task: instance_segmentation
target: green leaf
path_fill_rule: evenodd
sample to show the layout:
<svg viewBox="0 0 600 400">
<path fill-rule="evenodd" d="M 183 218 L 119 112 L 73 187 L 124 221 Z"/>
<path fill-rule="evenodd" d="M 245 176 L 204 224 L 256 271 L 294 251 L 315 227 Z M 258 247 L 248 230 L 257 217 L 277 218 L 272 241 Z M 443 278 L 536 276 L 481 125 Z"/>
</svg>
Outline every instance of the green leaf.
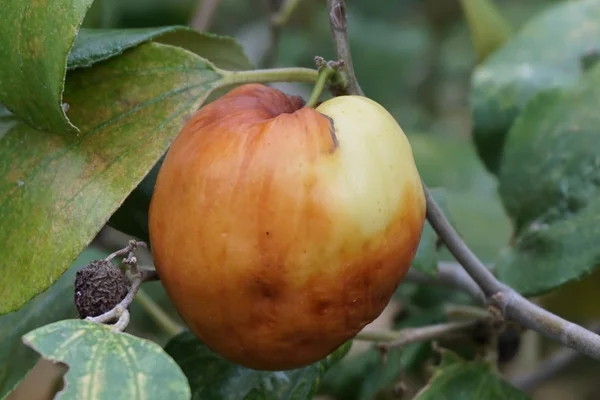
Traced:
<svg viewBox="0 0 600 400">
<path fill-rule="evenodd" d="M 541 295 L 572 281 L 583 279 L 592 273 L 600 264 L 600 252 L 597 247 L 600 236 L 600 200 L 592 201 L 583 211 L 550 224 L 532 225 L 528 231 L 522 233 L 516 240 L 514 246 L 505 250 L 495 266 L 496 274 L 501 281 L 509 285 L 525 296 L 532 296 Z"/>
<path fill-rule="evenodd" d="M 0 269 L 3 278 L 0 282 L 0 314 L 16 310 L 32 297 L 50 286 L 67 268 L 165 151 L 188 117 L 220 82 L 221 77 L 210 63 L 185 50 L 161 44 L 147 43 L 95 67 L 71 71 L 66 85 L 65 100 L 72 105 L 68 116 L 82 128 L 81 135 L 63 134 L 49 135 L 16 121 L 13 117 L 1 117 L 0 146 L 0 251 L 4 256 Z"/>
<path fill-rule="evenodd" d="M 88 248 L 80 255 L 69 270 L 53 285 L 44 293 L 36 297 L 17 312 L 0 317 L 0 398 L 7 394 L 27 373 L 35 364 L 39 356 L 21 343 L 21 336 L 34 329 L 58 320 L 78 317 L 73 300 L 73 282 L 77 270 L 94 260 L 106 257 L 105 252 L 92 248 Z"/>
<path fill-rule="evenodd" d="M 162 400 L 166 399 L 185 400 L 190 399 L 190 390 L 187 379 L 177 364 L 156 343 L 127 334 L 114 332 L 111 327 L 82 320 L 65 320 L 41 327 L 23 336 L 23 342 L 49 360 L 66 364 L 70 368 L 65 377 L 65 387 L 56 398 L 84 399 L 88 400 L 151 399 Z"/>
<path fill-rule="evenodd" d="M 506 382 L 494 371 L 493 367 L 489 362 L 481 361 L 464 361 L 448 350 L 442 352 L 442 360 L 429 383 L 416 395 L 415 400 L 437 400 L 442 399 L 463 400 L 479 399 L 494 400 L 526 400 L 530 398 Z"/>
<path fill-rule="evenodd" d="M 387 355 L 387 360 L 384 364 L 379 356 L 377 362 L 371 366 L 362 378 L 362 382 L 359 393 L 358 400 L 370 400 L 376 397 L 378 393 L 387 391 L 391 394 L 396 383 L 398 383 L 402 374 L 415 374 L 418 369 L 422 364 L 432 353 L 431 341 L 419 342 L 390 350 Z M 394 329 L 398 330 L 404 328 L 425 326 L 444 322 L 446 318 L 442 310 L 428 309 L 427 311 L 407 317 L 399 323 L 395 324 Z M 380 355 L 379 350 L 373 349 L 377 354 Z"/>
<path fill-rule="evenodd" d="M 572 85 L 582 73 L 581 58 L 589 52 L 600 48 L 600 3 L 595 0 L 579 0 L 581 1 L 560 2 L 532 19 L 528 24 L 501 49 L 489 57 L 474 73 L 472 80 L 471 102 L 472 106 L 474 138 L 479 154 L 490 171 L 497 173 L 506 135 L 515 120 L 529 101 L 538 93 L 544 90 Z"/>
<path fill-rule="evenodd" d="M 130 29 L 81 29 L 78 34 L 73 48 L 68 56 L 67 63 L 68 69 L 72 69 L 91 66 L 96 63 L 118 55 L 128 49 L 149 41 L 181 47 L 193 52 L 202 57 L 207 59 L 220 68 L 231 70 L 253 69 L 252 65 L 246 56 L 241 46 L 233 38 L 209 33 L 200 33 L 184 26 L 169 26 L 165 27 Z"/>
<path fill-rule="evenodd" d="M 169 31 L 161 36 L 157 36 L 154 41 L 181 46 L 207 59 L 220 68 L 231 70 L 249 70 L 253 68 L 240 45 L 232 38 L 204 33 L 200 34 L 194 31 L 178 29 L 174 31 Z M 149 242 L 148 213 L 151 198 L 158 173 L 163 160 L 164 155 L 155 165 L 112 216 L 108 222 L 110 226 L 127 234 Z M 153 30 L 149 29 L 140 30 L 114 30 L 96 34 L 97 38 L 102 37 L 104 45 L 108 42 L 113 46 L 131 45 L 142 38 L 153 34 Z M 82 30 L 83 35 L 93 34 L 96 30 Z M 211 97 L 215 97 L 220 91 L 228 89 L 216 90 Z M 93 46 L 89 42 L 88 47 L 98 48 Z M 81 43 L 88 42 L 82 38 Z M 138 31 L 140 34 L 131 34 Z"/>
<path fill-rule="evenodd" d="M 386 398 L 385 393 L 391 394 L 401 375 L 419 376 L 423 363 L 432 355 L 431 341 L 407 345 L 400 349 L 392 349 L 386 357 L 387 361 L 383 363 L 380 351 L 373 346 L 361 353 L 344 359 L 332 367 L 324 379 L 321 393 L 345 400 L 367 400 L 376 399 L 381 394 L 382 398 Z M 394 329 L 423 326 L 446 321 L 446 314 L 439 304 L 434 306 L 404 317 L 398 322 L 394 324 Z M 409 304 L 410 299 L 402 299 L 401 303 L 405 305 Z"/>
<path fill-rule="evenodd" d="M 426 221 L 417 252 L 410 267 L 430 275 L 435 275 L 437 271 L 438 257 L 438 236 L 428 221 Z M 445 196 L 446 196 L 445 190 L 441 188 L 434 188 L 429 190 L 433 197 L 443 210 L 448 217 L 450 213 L 447 207 Z"/>
<path fill-rule="evenodd" d="M 157 177 L 164 158 L 164 154 L 152 168 L 149 172 L 109 219 L 108 225 L 126 234 L 137 238 L 150 244 L 149 241 L 149 228 L 148 219 L 150 203 Z"/>
<path fill-rule="evenodd" d="M 36 128 L 56 132 L 77 132 L 78 130 L 69 120 L 62 106 L 62 99 L 66 69 L 67 57 L 86 12 L 94 0 L 58 0 L 46 1 L 21 0 L 2 2 L 2 22 L 0 26 L 0 57 L 2 64 L 0 71 L 0 103 L 3 104 L 17 116 Z"/>
<path fill-rule="evenodd" d="M 498 277 L 525 295 L 539 294 L 553 289 L 567 282 L 584 277 L 600 264 L 600 252 L 597 245 L 600 240 L 600 199 L 600 134 L 597 127 L 600 123 L 600 116 L 596 111 L 595 105 L 600 99 L 600 64 L 591 70 L 574 87 L 542 93 L 527 106 L 509 134 L 500 172 L 500 193 L 508 213 L 515 220 L 517 236 L 513 246 L 504 252 L 496 267 Z"/>
<path fill-rule="evenodd" d="M 171 340 L 165 349 L 179 364 L 188 378 L 192 389 L 193 399 L 227 400 L 231 399 L 242 400 L 311 400 L 317 389 L 325 372 L 333 365 L 345 356 L 351 346 L 351 342 L 347 342 L 330 355 L 321 361 L 300 369 L 285 371 L 257 371 L 240 366 L 224 359 L 210 350 L 190 332 L 184 332 Z"/>
</svg>

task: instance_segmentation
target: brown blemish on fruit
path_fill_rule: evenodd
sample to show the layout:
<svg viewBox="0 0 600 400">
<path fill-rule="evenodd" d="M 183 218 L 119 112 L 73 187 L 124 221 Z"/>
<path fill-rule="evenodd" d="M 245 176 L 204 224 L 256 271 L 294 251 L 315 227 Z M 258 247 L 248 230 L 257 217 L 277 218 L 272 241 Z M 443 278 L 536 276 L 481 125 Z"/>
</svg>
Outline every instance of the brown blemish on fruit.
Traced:
<svg viewBox="0 0 600 400">
<path fill-rule="evenodd" d="M 263 281 L 261 278 L 255 278 L 255 287 L 259 296 L 266 299 L 275 300 L 279 297 L 280 291 L 277 286 Z"/>
<path fill-rule="evenodd" d="M 320 300 L 315 303 L 314 309 L 314 313 L 320 316 L 326 315 L 328 312 L 332 304 L 331 301 L 327 300 Z"/>
<path fill-rule="evenodd" d="M 332 146 L 329 152 L 334 153 L 339 146 L 339 142 L 337 136 L 335 132 L 335 124 L 332 118 L 323 114 L 320 115 L 323 115 L 329 122 L 330 128 L 329 126 L 329 131 L 332 141 Z"/>
</svg>

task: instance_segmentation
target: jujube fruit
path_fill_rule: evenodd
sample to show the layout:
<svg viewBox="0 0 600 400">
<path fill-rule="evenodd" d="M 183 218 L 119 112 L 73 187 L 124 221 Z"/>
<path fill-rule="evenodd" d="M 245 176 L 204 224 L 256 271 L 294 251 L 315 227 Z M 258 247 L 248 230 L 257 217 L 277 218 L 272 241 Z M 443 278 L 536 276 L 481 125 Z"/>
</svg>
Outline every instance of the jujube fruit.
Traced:
<svg viewBox="0 0 600 400">
<path fill-rule="evenodd" d="M 362 96 L 341 96 L 326 101 L 315 109 L 304 106 L 303 100 L 259 84 L 248 84 L 235 89 L 194 114 L 172 144 L 158 175 L 149 213 L 149 228 L 154 260 L 163 285 L 189 329 L 213 351 L 238 364 L 258 370 L 283 370 L 301 367 L 324 358 L 380 315 L 410 266 L 419 242 L 425 218 L 424 192 L 408 140 L 397 122 L 382 106 Z"/>
</svg>

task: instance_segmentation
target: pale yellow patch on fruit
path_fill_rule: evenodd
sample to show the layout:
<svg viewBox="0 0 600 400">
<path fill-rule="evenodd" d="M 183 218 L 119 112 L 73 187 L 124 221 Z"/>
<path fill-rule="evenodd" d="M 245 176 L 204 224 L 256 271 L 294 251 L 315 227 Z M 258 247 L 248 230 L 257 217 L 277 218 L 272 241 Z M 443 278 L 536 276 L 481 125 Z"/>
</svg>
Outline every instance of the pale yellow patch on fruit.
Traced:
<svg viewBox="0 0 600 400">
<path fill-rule="evenodd" d="M 391 114 L 375 101 L 359 96 L 339 96 L 322 103 L 316 110 L 334 121 L 335 134 L 339 145 L 333 157 L 322 159 L 318 169 L 320 177 L 327 181 L 329 201 L 343 214 L 359 227 L 363 237 L 373 236 L 385 229 L 398 212 L 399 204 L 406 198 L 405 191 L 414 191 L 417 197 L 422 196 L 421 182 L 415 163 L 411 147 L 405 134 Z"/>
</svg>

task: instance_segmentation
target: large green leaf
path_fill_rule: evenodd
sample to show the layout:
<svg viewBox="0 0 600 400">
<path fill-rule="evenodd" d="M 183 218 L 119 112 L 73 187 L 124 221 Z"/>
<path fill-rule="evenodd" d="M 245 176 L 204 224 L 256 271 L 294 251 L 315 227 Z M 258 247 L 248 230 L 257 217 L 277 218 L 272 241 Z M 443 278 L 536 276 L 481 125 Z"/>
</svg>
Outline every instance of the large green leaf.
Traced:
<svg viewBox="0 0 600 400">
<path fill-rule="evenodd" d="M 69 270 L 48 290 L 35 298 L 18 311 L 4 316 L 0 317 L 0 398 L 7 394 L 26 374 L 35 364 L 39 356 L 21 343 L 21 336 L 34 329 L 58 320 L 78 317 L 73 301 L 73 282 L 77 270 L 94 260 L 104 258 L 108 254 L 93 248 L 88 248 L 80 255 Z"/>
<path fill-rule="evenodd" d="M 427 386 L 416 395 L 415 400 L 437 400 L 441 399 L 464 400 L 478 399 L 495 400 L 526 400 L 530 398 L 506 382 L 494 371 L 492 364 L 484 361 L 476 361 L 466 362 L 449 351 L 443 351 L 441 362 Z"/>
<path fill-rule="evenodd" d="M 171 27 L 167 29 L 166 33 L 159 36 L 154 29 L 97 31 L 93 30 L 82 30 L 78 42 L 88 52 L 95 53 L 97 58 L 102 52 L 103 48 L 110 47 L 115 51 L 124 46 L 134 45 L 138 41 L 153 37 L 155 41 L 183 47 L 209 60 L 219 68 L 230 70 L 248 70 L 253 68 L 240 45 L 234 40 L 228 37 L 196 32 L 185 29 Z M 148 211 L 157 175 L 163 160 L 164 155 L 155 165 L 112 216 L 108 222 L 114 228 L 145 241 L 149 241 L 148 218 Z M 220 91 L 215 91 L 212 97 L 216 97 Z"/>
<path fill-rule="evenodd" d="M 600 134 L 598 130 L 600 115 L 596 111 L 596 105 L 600 99 L 600 64 L 591 70 L 573 87 L 540 94 L 527 106 L 509 134 L 500 172 L 500 192 L 507 211 L 516 220 L 517 236 L 513 247 L 505 251 L 497 266 L 498 277 L 526 295 L 541 293 L 588 274 L 600 263 L 600 252 L 597 245 L 600 240 L 600 199 Z"/>
<path fill-rule="evenodd" d="M 127 49 L 137 46 L 142 43 L 150 41 L 181 47 L 191 51 L 207 59 L 220 68 L 231 70 L 244 69 L 253 69 L 252 65 L 244 53 L 243 49 L 233 38 L 207 33 L 200 33 L 183 26 L 168 26 L 166 27 L 131 29 L 81 29 L 78 34 L 74 45 L 68 56 L 67 63 L 68 69 L 72 69 L 90 66 L 97 62 L 102 61 L 120 54 Z"/>
<path fill-rule="evenodd" d="M 535 94 L 548 89 L 568 86 L 574 83 L 582 72 L 581 59 L 587 52 L 600 50 L 600 3 L 596 0 L 579 0 L 560 3 L 541 13 L 530 21 L 520 32 L 501 49 L 489 57 L 473 74 L 471 101 L 472 106 L 474 137 L 478 152 L 490 171 L 497 173 L 506 135 L 516 118 Z"/>
<path fill-rule="evenodd" d="M 189 400 L 190 390 L 187 379 L 177 364 L 156 343 L 127 334 L 114 332 L 111 327 L 82 320 L 65 320 L 44 326 L 26 334 L 23 338 L 24 343 L 42 355 L 45 359 L 66 364 L 70 368 L 65 377 L 65 388 L 58 394 L 57 399 L 115 400 L 150 399 L 162 400 L 166 399 L 179 400 Z"/>
<path fill-rule="evenodd" d="M 18 1 L 3 1 L 2 6 L 2 23 L 0 23 L 0 58 L 3 62 L 0 71 L 0 103 L 3 104 L 17 116 L 36 128 L 58 132 L 74 132 L 78 130 L 69 120 L 62 106 L 62 99 L 68 54 L 74 42 L 76 34 L 88 9 L 94 0 L 58 0 L 46 1 L 20 0 Z"/>
<path fill-rule="evenodd" d="M 390 350 L 387 355 L 387 359 L 385 363 L 381 361 L 381 356 L 378 350 L 372 348 L 371 352 L 377 353 L 377 362 L 370 366 L 363 376 L 357 399 L 360 400 L 370 400 L 377 397 L 378 393 L 385 392 L 392 393 L 402 374 L 413 374 L 422 366 L 424 362 L 432 354 L 431 341 L 426 341 L 419 343 L 415 343 L 398 348 Z M 405 318 L 399 323 L 395 324 L 394 329 L 400 329 L 423 326 L 444 322 L 446 318 L 441 310 L 429 309 L 425 312 L 421 313 Z"/>
<path fill-rule="evenodd" d="M 257 371 L 240 366 L 224 359 L 210 350 L 190 332 L 184 332 L 171 340 L 165 349 L 179 364 L 188 378 L 192 389 L 193 399 L 212 400 L 311 400 L 317 389 L 323 376 L 328 369 L 346 355 L 350 347 L 349 341 L 323 360 L 303 368 L 286 371 Z"/>
<path fill-rule="evenodd" d="M 46 289 L 62 274 L 164 152 L 187 118 L 219 83 L 222 77 L 210 63 L 185 50 L 161 44 L 147 43 L 104 63 L 70 72 L 64 97 L 71 105 L 69 116 L 82 130 L 81 135 L 65 134 L 49 135 L 16 121 L 13 117 L 1 117 L 0 146 L 0 251 L 3 255 L 0 285 L 0 314 L 16 310 L 37 293 Z"/>
</svg>

